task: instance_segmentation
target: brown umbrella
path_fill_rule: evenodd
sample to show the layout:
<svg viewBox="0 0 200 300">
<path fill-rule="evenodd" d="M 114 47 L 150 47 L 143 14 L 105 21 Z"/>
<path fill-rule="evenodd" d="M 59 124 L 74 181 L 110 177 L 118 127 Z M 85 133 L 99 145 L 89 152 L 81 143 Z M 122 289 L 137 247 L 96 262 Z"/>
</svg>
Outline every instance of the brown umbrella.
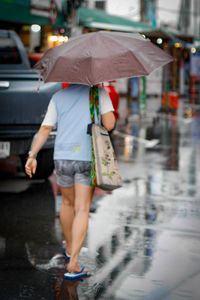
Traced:
<svg viewBox="0 0 200 300">
<path fill-rule="evenodd" d="M 100 31 L 98 32 L 90 33 L 69 39 L 69 41 L 59 46 L 54 47 L 48 50 L 40 60 L 33 68 L 40 73 L 45 82 L 60 82 L 79 83 L 89 85 L 94 85 L 106 81 L 115 79 L 146 75 L 150 74 L 153 70 L 166 64 L 173 60 L 173 58 L 141 35 L 137 33 L 133 34 L 117 32 L 112 32 Z"/>
</svg>

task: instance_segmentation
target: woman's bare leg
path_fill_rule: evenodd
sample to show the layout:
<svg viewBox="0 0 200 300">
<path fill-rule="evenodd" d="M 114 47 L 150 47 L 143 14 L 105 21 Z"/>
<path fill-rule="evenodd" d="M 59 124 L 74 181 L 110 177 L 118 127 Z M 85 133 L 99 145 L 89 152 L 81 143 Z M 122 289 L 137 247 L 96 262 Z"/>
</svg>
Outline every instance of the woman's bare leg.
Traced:
<svg viewBox="0 0 200 300">
<path fill-rule="evenodd" d="M 74 186 L 72 187 L 61 187 L 62 198 L 62 202 L 60 212 L 60 220 L 62 227 L 62 228 L 66 242 L 66 250 L 68 254 L 71 254 L 72 236 L 72 226 L 74 218 L 74 203 L 75 197 Z"/>
<path fill-rule="evenodd" d="M 88 224 L 88 219 L 90 207 L 92 201 L 93 193 L 94 189 L 90 186 L 83 185 L 81 184 L 75 183 L 75 214 L 73 222 L 72 231 L 72 239 L 71 256 L 67 269 L 70 271 L 75 272 L 79 272 L 81 268 L 78 262 L 79 253 L 84 241 L 87 232 Z"/>
</svg>

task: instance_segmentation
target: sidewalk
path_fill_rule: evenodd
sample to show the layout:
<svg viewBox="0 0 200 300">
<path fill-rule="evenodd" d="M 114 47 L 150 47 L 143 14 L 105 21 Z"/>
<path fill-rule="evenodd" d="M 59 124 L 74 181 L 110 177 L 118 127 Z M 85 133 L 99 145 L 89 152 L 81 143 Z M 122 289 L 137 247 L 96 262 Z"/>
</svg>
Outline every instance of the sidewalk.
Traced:
<svg viewBox="0 0 200 300">
<path fill-rule="evenodd" d="M 200 245 L 200 201 L 199 188 L 200 184 L 199 157 L 200 152 L 199 141 L 194 133 L 195 119 L 185 123 L 182 117 L 182 112 L 180 107 L 179 119 L 175 123 L 169 119 L 161 119 L 160 124 L 160 142 L 159 149 L 146 149 L 144 144 L 138 143 L 131 145 L 130 140 L 124 140 L 119 138 L 116 142 L 118 151 L 119 164 L 124 184 L 122 188 L 105 195 L 98 200 L 96 212 L 91 215 L 87 240 L 88 254 L 84 254 L 81 259 L 88 265 L 94 275 L 78 286 L 79 299 L 102 299 L 131 300 L 151 299 L 170 300 L 187 299 L 200 300 L 200 261 L 199 257 Z M 149 129 L 143 128 L 140 123 L 137 130 L 145 136 Z M 135 124 L 127 124 L 128 130 L 132 130 Z M 153 137 L 154 132 L 152 127 L 151 132 Z"/>
</svg>

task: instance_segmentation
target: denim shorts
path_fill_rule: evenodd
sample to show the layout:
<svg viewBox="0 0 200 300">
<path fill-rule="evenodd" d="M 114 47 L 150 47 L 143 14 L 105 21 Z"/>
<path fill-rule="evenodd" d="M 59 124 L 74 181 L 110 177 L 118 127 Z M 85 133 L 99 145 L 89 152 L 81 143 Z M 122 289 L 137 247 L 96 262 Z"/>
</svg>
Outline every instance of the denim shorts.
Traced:
<svg viewBox="0 0 200 300">
<path fill-rule="evenodd" d="M 56 160 L 54 161 L 55 165 L 56 176 L 57 178 L 57 183 L 62 187 L 69 187 L 73 186 L 75 182 L 81 184 L 89 186 L 90 184 L 91 161 L 83 161 L 63 160 Z"/>
</svg>

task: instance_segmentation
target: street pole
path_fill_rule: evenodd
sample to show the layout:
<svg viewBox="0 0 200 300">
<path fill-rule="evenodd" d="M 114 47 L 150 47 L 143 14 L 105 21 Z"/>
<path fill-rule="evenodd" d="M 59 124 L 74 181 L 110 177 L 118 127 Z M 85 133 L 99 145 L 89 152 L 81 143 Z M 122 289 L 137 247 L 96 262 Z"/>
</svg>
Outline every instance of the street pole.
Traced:
<svg viewBox="0 0 200 300">
<path fill-rule="evenodd" d="M 81 27 L 77 26 L 77 10 L 80 5 L 81 5 L 81 1 L 77 2 L 76 0 L 65 0 L 64 2 L 63 0 L 64 13 L 66 21 L 67 34 L 69 37 L 73 37 L 81 34 L 82 32 L 82 31 Z"/>
<path fill-rule="evenodd" d="M 198 27 L 197 23 L 198 11 L 198 0 L 194 0 L 194 39 L 197 38 L 197 32 L 198 34 L 197 25 Z"/>
<path fill-rule="evenodd" d="M 140 116 L 144 116 L 146 109 L 146 78 L 147 77 L 143 76 L 140 78 L 141 86 L 142 84 L 139 97 L 139 99 L 140 115 Z"/>
<path fill-rule="evenodd" d="M 169 110 L 169 82 L 167 79 L 165 88 L 166 96 L 166 109 L 168 113 Z"/>
<path fill-rule="evenodd" d="M 173 55 L 174 61 L 172 63 L 172 90 L 173 92 L 177 92 L 178 75 L 178 53 L 179 49 L 174 46 L 172 52 L 173 50 Z"/>
<path fill-rule="evenodd" d="M 165 126 L 165 144 L 168 145 L 169 141 L 169 121 L 168 116 L 166 113 Z M 169 81 L 167 80 L 165 89 L 166 93 L 166 111 L 168 114 L 169 110 Z"/>
<path fill-rule="evenodd" d="M 144 22 L 144 0 L 140 0 L 140 21 L 143 22 Z"/>
</svg>

